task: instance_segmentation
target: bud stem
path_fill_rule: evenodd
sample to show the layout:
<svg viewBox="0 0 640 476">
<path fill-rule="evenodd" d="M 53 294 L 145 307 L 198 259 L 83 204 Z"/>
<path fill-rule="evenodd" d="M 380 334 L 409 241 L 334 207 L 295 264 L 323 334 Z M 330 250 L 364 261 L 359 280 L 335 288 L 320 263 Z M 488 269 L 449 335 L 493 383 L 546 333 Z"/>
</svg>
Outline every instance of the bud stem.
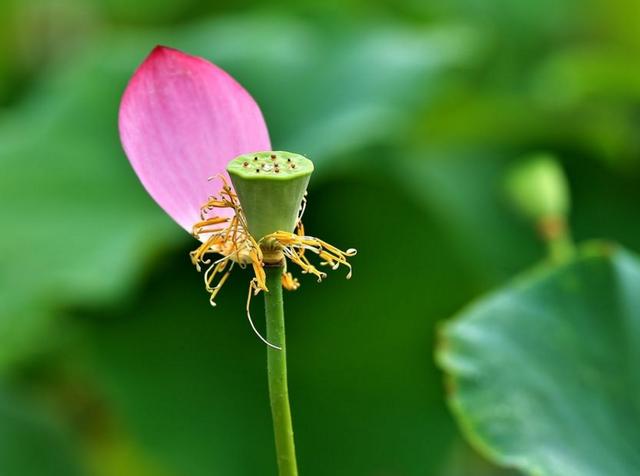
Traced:
<svg viewBox="0 0 640 476">
<path fill-rule="evenodd" d="M 539 221 L 538 226 L 539 233 L 546 243 L 548 252 L 549 259 L 555 263 L 560 263 L 570 258 L 574 254 L 575 246 L 570 234 L 565 217 L 561 216 L 544 218 Z"/>
<path fill-rule="evenodd" d="M 279 476 L 298 476 L 291 415 L 288 394 L 286 359 L 286 352 L 282 281 L 283 266 L 267 266 L 265 270 L 266 274 L 266 282 L 269 292 L 264 292 L 265 300 L 267 335 L 268 341 L 281 348 L 281 350 L 267 348 L 269 393 L 270 397 L 277 458 L 279 470 Z"/>
</svg>

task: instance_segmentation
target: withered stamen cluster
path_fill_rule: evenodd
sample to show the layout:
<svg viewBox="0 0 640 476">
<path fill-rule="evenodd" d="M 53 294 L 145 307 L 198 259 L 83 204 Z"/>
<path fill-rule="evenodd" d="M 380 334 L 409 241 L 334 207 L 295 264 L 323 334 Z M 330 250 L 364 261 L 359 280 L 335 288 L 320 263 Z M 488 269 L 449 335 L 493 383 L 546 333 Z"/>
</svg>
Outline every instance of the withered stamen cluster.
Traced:
<svg viewBox="0 0 640 476">
<path fill-rule="evenodd" d="M 190 254 L 193 263 L 200 272 L 203 265 L 207 266 L 204 275 L 204 279 L 207 291 L 211 294 L 210 303 L 215 306 L 215 298 L 237 262 L 240 267 L 252 266 L 254 273 L 249 289 L 249 299 L 261 291 L 268 292 L 264 265 L 286 265 L 285 257 L 301 267 L 303 274 L 314 274 L 320 282 L 327 275 L 312 264 L 305 255 L 307 251 L 318 255 L 322 260 L 321 265 L 328 265 L 334 270 L 343 265 L 349 268 L 348 279 L 351 275 L 351 266 L 346 259 L 356 254 L 356 249 L 341 250 L 319 239 L 305 235 L 301 219 L 307 202 L 303 200 L 295 232 L 278 231 L 256 240 L 250 233 L 237 196 L 223 177 L 219 176 L 223 184 L 219 196 L 212 196 L 201 209 L 201 221 L 194 225 L 193 235 L 204 242 Z M 297 290 L 300 284 L 285 268 L 282 278 L 282 286 L 288 290 Z M 233 218 L 223 218 L 211 213 L 216 209 L 233 209 Z M 222 257 L 214 261 L 209 256 L 216 253 Z M 223 274 L 215 283 L 216 275 Z"/>
</svg>

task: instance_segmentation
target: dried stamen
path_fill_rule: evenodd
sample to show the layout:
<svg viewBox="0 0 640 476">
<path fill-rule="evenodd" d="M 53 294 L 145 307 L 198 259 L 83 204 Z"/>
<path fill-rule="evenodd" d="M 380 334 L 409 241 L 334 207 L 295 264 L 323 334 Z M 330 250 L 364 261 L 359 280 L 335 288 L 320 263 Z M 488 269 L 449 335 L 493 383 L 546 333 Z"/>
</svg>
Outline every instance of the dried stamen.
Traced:
<svg viewBox="0 0 640 476">
<path fill-rule="evenodd" d="M 247 303 L 247 317 L 254 332 L 266 344 L 276 349 L 280 349 L 266 340 L 255 327 L 250 314 L 250 299 L 262 291 L 268 292 L 264 267 L 265 259 L 272 261 L 279 256 L 287 258 L 300 267 L 303 274 L 313 274 L 320 282 L 327 275 L 314 266 L 305 255 L 306 250 L 321 258 L 320 266 L 329 266 L 334 270 L 342 265 L 348 268 L 347 278 L 351 278 L 352 270 L 347 258 L 354 256 L 357 252 L 353 248 L 343 251 L 317 238 L 306 235 L 301 219 L 306 207 L 306 193 L 302 201 L 298 215 L 295 233 L 280 231 L 267 235 L 258 241 L 249 233 L 246 219 L 237 196 L 231 189 L 224 177 L 219 175 L 223 187 L 217 196 L 211 196 L 201 208 L 201 221 L 194 225 L 193 236 L 203 239 L 202 245 L 190 253 L 191 259 L 199 272 L 204 264 L 206 267 L 204 274 L 205 288 L 210 294 L 210 303 L 215 306 L 215 299 L 236 264 L 243 268 L 250 265 L 254 275 L 250 282 Z M 282 286 L 288 290 L 297 290 L 301 284 L 285 269 L 282 275 Z M 232 218 L 225 218 L 213 215 L 214 209 L 232 209 L 234 214 Z M 213 254 L 220 255 L 219 259 L 213 261 L 208 257 Z"/>
</svg>

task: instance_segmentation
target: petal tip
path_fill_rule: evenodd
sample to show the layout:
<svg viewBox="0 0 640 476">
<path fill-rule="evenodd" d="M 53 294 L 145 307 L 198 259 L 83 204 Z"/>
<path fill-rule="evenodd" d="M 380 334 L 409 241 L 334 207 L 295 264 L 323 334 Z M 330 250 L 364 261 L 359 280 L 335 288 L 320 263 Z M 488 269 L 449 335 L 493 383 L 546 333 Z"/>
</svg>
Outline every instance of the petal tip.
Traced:
<svg viewBox="0 0 640 476">
<path fill-rule="evenodd" d="M 165 58 L 171 57 L 194 58 L 194 57 L 175 48 L 159 44 L 154 47 L 143 62 L 143 64 L 150 60 L 160 59 Z"/>
</svg>

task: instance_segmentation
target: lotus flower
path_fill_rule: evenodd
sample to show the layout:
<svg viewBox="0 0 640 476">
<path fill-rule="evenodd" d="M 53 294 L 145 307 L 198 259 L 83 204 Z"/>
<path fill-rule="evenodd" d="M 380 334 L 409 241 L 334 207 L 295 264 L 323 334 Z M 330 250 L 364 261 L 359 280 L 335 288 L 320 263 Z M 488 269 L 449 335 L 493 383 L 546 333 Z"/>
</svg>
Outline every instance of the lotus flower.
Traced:
<svg viewBox="0 0 640 476">
<path fill-rule="evenodd" d="M 268 376 L 279 476 L 298 476 L 287 387 L 282 288 L 296 290 L 300 284 L 286 269 L 286 258 L 320 280 L 326 275 L 309 262 L 304 252 L 317 254 L 324 264 L 336 268 L 341 265 L 351 268 L 346 258 L 355 254 L 353 248 L 344 252 L 316 238 L 305 235 L 301 219 L 306 204 L 305 193 L 314 165 L 306 157 L 288 152 L 272 151 L 265 121 L 256 102 L 230 75 L 208 61 L 165 47 L 156 47 L 136 71 L 125 91 L 120 108 L 119 125 L 123 147 L 142 184 L 159 205 L 181 226 L 202 242 L 190 255 L 199 272 L 205 264 L 204 281 L 212 303 L 235 265 L 252 267 L 254 275 L 250 282 L 247 303 L 247 316 L 253 330 L 270 348 L 268 354 Z M 254 325 L 249 312 L 251 297 L 265 290 L 265 315 L 268 340 L 261 335 Z"/>
<path fill-rule="evenodd" d="M 190 256 L 198 270 L 205 264 L 204 280 L 212 303 L 235 264 L 253 267 L 254 277 L 250 282 L 247 315 L 255 332 L 270 345 L 256 330 L 249 313 L 250 297 L 262 291 L 268 291 L 263 266 L 285 263 L 285 257 L 320 280 L 326 276 L 304 257 L 305 250 L 317 254 L 324 264 L 336 269 L 340 264 L 350 268 L 347 257 L 356 253 L 352 248 L 344 252 L 316 238 L 306 236 L 300 219 L 304 209 L 306 188 L 313 166 L 308 159 L 297 154 L 272 151 L 265 121 L 259 107 L 247 91 L 226 72 L 206 60 L 166 47 L 156 47 L 135 73 L 127 87 L 121 102 L 119 121 L 121 139 L 125 152 L 140 180 L 150 195 L 179 225 L 203 242 Z M 282 285 L 289 290 L 296 290 L 300 284 L 286 269 L 282 274 Z M 229 183 L 229 178 L 236 185 L 240 198 Z M 214 261 L 209 256 L 213 254 L 222 256 Z M 220 181 L 210 181 L 210 177 L 218 177 Z"/>
</svg>

